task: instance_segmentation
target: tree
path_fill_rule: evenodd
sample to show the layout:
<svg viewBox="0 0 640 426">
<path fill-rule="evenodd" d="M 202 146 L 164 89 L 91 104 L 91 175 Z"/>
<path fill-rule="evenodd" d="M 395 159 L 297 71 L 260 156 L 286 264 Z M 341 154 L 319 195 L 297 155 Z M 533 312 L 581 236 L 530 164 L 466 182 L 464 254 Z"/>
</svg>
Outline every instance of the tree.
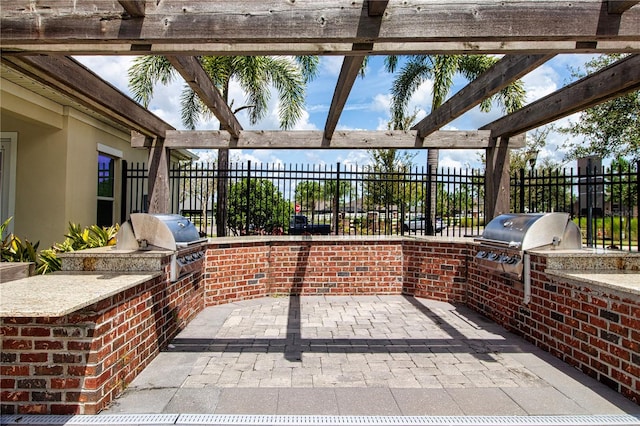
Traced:
<svg viewBox="0 0 640 426">
<path fill-rule="evenodd" d="M 640 91 L 635 91 L 587 109 L 580 113 L 578 120 L 559 129 L 564 133 L 581 139 L 568 141 L 563 145 L 568 151 L 566 155 L 566 159 L 575 159 L 592 155 L 604 158 L 613 158 L 624 157 L 633 162 L 640 162 Z M 587 74 L 603 69 L 620 59 L 623 55 L 601 55 L 585 63 L 584 70 L 572 70 L 573 77 L 582 77 Z"/>
<path fill-rule="evenodd" d="M 366 168 L 367 176 L 365 181 L 364 192 L 367 204 L 377 210 L 383 207 L 386 215 L 385 226 L 385 233 L 391 233 L 391 208 L 399 208 L 403 210 L 409 203 L 412 192 L 405 188 L 405 175 L 410 172 L 415 154 L 395 149 L 372 149 L 368 152 L 372 164 Z"/>
<path fill-rule="evenodd" d="M 460 74 L 469 80 L 475 79 L 498 61 L 496 57 L 484 55 L 416 55 L 410 56 L 394 80 L 392 87 L 392 122 L 401 123 L 406 113 L 406 109 L 412 96 L 424 81 L 433 78 L 432 111 L 440 107 L 446 98 L 453 84 L 453 79 L 456 74 Z M 525 92 L 521 80 L 509 85 L 493 96 L 483 101 L 480 106 L 482 111 L 489 111 L 494 100 L 501 104 L 506 113 L 512 112 L 522 107 L 525 99 Z M 433 173 L 437 172 L 439 151 L 435 149 L 429 149 L 427 157 L 427 166 Z M 433 224 L 435 220 L 436 187 L 435 182 L 431 182 L 430 223 Z M 397 57 L 389 57 L 386 63 L 389 71 L 394 73 L 399 61 Z"/>
<path fill-rule="evenodd" d="M 314 217 L 317 203 L 323 199 L 323 186 L 320 182 L 308 180 L 300 182 L 296 185 L 295 192 L 295 201 L 300 204 L 302 211 L 311 211 L 311 217 Z"/>
<path fill-rule="evenodd" d="M 243 178 L 230 185 L 228 225 L 234 234 L 264 234 L 281 233 L 288 223 L 292 210 L 290 203 L 285 200 L 281 192 L 269 179 L 253 179 Z"/>
<path fill-rule="evenodd" d="M 230 82 L 234 80 L 238 81 L 246 96 L 245 105 L 238 107 L 235 112 L 247 108 L 251 124 L 255 124 L 266 115 L 271 86 L 278 92 L 280 103 L 278 111 L 281 129 L 290 129 L 301 116 L 304 104 L 306 83 L 317 74 L 318 57 L 310 56 L 295 57 L 295 61 L 285 57 L 245 56 L 228 56 L 214 57 L 206 56 L 199 58 L 202 66 L 221 93 L 224 100 L 228 103 Z M 129 84 L 135 99 L 147 107 L 153 95 L 154 86 L 158 82 L 165 84 L 170 83 L 177 73 L 165 56 L 143 56 L 135 59 L 129 70 Z M 228 181 L 225 174 L 229 163 L 229 149 L 220 149 L 218 155 L 218 169 L 221 174 L 218 180 L 218 199 L 216 216 L 217 236 L 226 236 L 226 197 Z M 200 119 L 212 115 L 209 110 L 186 83 L 181 96 L 182 118 L 183 124 L 189 129 L 195 129 Z"/>
</svg>

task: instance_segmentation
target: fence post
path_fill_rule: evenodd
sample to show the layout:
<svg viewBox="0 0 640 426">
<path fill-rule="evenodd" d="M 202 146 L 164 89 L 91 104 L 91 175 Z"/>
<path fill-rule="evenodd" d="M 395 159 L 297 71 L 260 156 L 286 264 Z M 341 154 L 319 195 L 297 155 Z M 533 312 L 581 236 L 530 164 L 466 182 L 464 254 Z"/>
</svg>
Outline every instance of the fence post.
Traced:
<svg viewBox="0 0 640 426">
<path fill-rule="evenodd" d="M 586 235 L 588 247 L 593 247 L 593 196 L 592 191 L 593 191 L 591 174 L 592 170 L 592 161 L 590 157 L 587 162 L 586 173 L 586 180 L 587 184 L 586 195 L 587 217 L 587 235 Z"/>
<path fill-rule="evenodd" d="M 519 197 L 520 208 L 519 211 L 521 213 L 525 213 L 525 169 L 521 167 L 519 173 L 520 173 L 519 192 L 520 190 Z"/>
<path fill-rule="evenodd" d="M 433 170 L 433 166 L 428 164 L 427 168 L 428 180 L 427 191 L 427 195 L 426 197 L 427 201 L 426 205 L 425 224 L 425 235 L 434 235 L 434 230 L 432 220 L 432 197 L 434 177 L 432 174 Z"/>
<path fill-rule="evenodd" d="M 128 170 L 127 161 L 123 159 L 121 162 L 122 169 L 121 178 L 121 184 L 120 219 L 120 223 L 124 223 L 127 219 L 127 198 Z"/>
<path fill-rule="evenodd" d="M 249 160 L 247 164 L 247 183 L 246 188 L 247 186 L 246 193 L 245 216 L 246 220 L 245 229 L 245 235 L 249 235 L 250 224 L 251 222 L 250 218 L 251 206 L 250 196 L 251 178 L 251 161 Z"/>
<path fill-rule="evenodd" d="M 340 186 L 340 162 L 337 162 L 336 179 L 336 185 L 334 197 L 334 204 L 333 208 L 334 214 L 333 213 L 334 227 L 335 236 L 339 234 L 339 208 Z"/>
</svg>

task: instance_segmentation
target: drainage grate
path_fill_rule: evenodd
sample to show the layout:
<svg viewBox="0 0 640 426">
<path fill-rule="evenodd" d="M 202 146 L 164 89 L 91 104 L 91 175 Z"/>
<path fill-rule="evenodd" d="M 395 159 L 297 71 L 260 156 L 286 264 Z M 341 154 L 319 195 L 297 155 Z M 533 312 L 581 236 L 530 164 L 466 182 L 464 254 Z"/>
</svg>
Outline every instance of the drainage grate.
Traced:
<svg viewBox="0 0 640 426">
<path fill-rule="evenodd" d="M 73 416 L 53 415 L 0 415 L 0 424 L 5 425 L 173 425 L 216 425 L 291 426 L 295 425 L 310 426 L 358 426 L 369 425 L 392 426 L 467 426 L 471 425 L 488 426 L 510 425 L 515 426 L 640 426 L 640 415 L 580 415 L 558 416 L 338 416 L 286 415 L 227 415 L 205 414 L 130 414 L 126 415 L 77 415 Z"/>
<path fill-rule="evenodd" d="M 475 425 L 486 426 L 503 425 L 526 426 L 624 426 L 640 426 L 640 416 L 626 415 L 596 415 L 574 416 L 287 416 L 265 415 L 208 415 L 186 414 L 179 417 L 177 424 L 184 425 L 253 425 L 260 426 L 264 425 L 281 426 L 301 425 L 306 426 L 326 426 L 330 425 L 345 426 L 377 425 L 384 426 L 419 425 L 432 426 L 436 425 L 449 426 L 458 426 Z"/>
<path fill-rule="evenodd" d="M 0 416 L 0 425 L 101 425 L 175 425 L 179 416 L 178 414 L 127 414 L 125 415 L 20 415 Z"/>
</svg>

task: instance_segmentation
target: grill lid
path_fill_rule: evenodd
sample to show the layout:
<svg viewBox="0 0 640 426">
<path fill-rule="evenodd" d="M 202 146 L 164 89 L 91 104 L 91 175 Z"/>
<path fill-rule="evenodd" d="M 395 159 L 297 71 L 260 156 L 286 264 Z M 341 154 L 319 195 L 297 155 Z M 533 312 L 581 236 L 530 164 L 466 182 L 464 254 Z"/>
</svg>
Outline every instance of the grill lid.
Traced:
<svg viewBox="0 0 640 426">
<path fill-rule="evenodd" d="M 176 250 L 179 246 L 183 246 L 202 241 L 198 231 L 192 223 L 187 219 L 180 215 L 174 214 L 158 214 L 134 213 L 130 215 L 130 220 L 123 225 L 117 235 L 117 249 L 137 249 L 141 246 L 150 245 L 169 250 Z"/>
<path fill-rule="evenodd" d="M 531 214 L 507 214 L 499 215 L 487 224 L 482 236 L 479 241 L 507 246 L 519 250 L 527 250 L 551 244 L 557 244 L 561 242 L 569 225 L 569 213 L 533 213 Z"/>
</svg>

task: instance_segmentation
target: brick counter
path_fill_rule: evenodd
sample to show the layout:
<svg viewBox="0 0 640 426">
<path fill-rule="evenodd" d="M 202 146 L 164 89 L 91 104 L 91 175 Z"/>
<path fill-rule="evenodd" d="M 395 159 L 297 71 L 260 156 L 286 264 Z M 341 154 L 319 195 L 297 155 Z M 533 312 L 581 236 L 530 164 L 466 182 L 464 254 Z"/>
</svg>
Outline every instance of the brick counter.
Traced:
<svg viewBox="0 0 640 426">
<path fill-rule="evenodd" d="M 549 263 L 555 268 L 558 258 L 542 253 L 531 253 L 531 297 L 529 303 L 524 303 L 524 292 L 520 284 L 509 279 L 488 273 L 470 264 L 470 273 L 467 285 L 467 305 L 519 335 L 639 404 L 640 399 L 640 271 L 619 271 L 621 285 L 599 284 L 593 280 L 582 280 L 556 273 L 548 268 Z M 593 276 L 597 276 L 606 266 L 602 257 L 598 259 L 591 254 L 591 263 L 596 262 Z M 571 255 L 567 255 L 565 264 L 588 266 L 587 256 L 581 256 L 572 261 Z M 636 290 L 629 288 L 623 284 L 631 279 L 636 282 Z M 614 264 L 626 255 L 622 254 L 618 257 L 612 257 Z M 609 269 L 613 277 L 617 276 L 613 269 Z M 581 275 L 590 275 L 584 268 Z"/>
<path fill-rule="evenodd" d="M 60 317 L 6 316 L 0 319 L 0 333 L 2 337 L 1 374 L 1 409 L 3 414 L 95 414 L 107 406 L 130 383 L 185 325 L 201 311 L 203 302 L 200 272 L 170 284 L 166 273 Z"/>
</svg>

